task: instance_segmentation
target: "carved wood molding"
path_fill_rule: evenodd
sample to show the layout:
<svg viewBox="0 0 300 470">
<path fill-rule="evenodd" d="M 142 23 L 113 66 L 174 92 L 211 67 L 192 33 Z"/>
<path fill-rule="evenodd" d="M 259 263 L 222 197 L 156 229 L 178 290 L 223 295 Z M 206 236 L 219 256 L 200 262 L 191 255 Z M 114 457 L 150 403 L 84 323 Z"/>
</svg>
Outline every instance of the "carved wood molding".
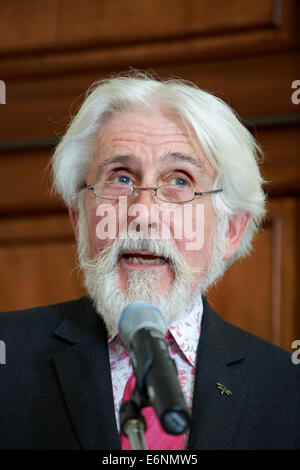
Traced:
<svg viewBox="0 0 300 470">
<path fill-rule="evenodd" d="M 54 5 L 45 0 L 45 9 L 37 12 L 32 1 L 27 10 L 36 20 L 36 32 L 26 36 L 26 24 L 20 17 L 22 11 L 15 8 L 16 19 L 19 30 L 12 24 L 8 35 L 5 20 L 12 21 L 10 14 L 14 6 L 2 8 L 2 34 L 0 18 L 0 46 L 1 78 L 19 80 L 24 78 L 56 75 L 81 71 L 92 71 L 119 70 L 130 66 L 142 68 L 157 66 L 161 64 L 181 63 L 258 53 L 290 49 L 298 45 L 297 5 L 294 0 L 272 0 L 215 2 L 170 0 L 145 2 L 135 1 L 121 3 L 117 0 L 104 1 L 100 4 L 94 0 L 86 1 L 77 0 L 77 11 L 73 12 L 70 2 L 66 1 L 61 11 L 56 11 Z M 47 28 L 43 28 L 43 23 L 48 23 Z M 93 9 L 100 14 L 93 14 Z M 64 28 L 66 22 L 69 28 Z"/>
</svg>

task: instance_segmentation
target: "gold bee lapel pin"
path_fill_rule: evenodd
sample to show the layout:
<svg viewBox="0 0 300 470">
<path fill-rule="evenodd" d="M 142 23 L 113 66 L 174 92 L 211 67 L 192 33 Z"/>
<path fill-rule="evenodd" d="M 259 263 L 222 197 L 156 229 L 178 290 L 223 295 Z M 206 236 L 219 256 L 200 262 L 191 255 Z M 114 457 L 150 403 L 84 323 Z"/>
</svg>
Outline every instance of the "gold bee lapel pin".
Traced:
<svg viewBox="0 0 300 470">
<path fill-rule="evenodd" d="M 218 382 L 217 381 L 216 385 L 219 390 L 220 390 L 221 394 L 221 395 L 225 394 L 230 397 L 232 396 L 232 394 L 231 390 L 230 390 L 224 385 Z"/>
</svg>

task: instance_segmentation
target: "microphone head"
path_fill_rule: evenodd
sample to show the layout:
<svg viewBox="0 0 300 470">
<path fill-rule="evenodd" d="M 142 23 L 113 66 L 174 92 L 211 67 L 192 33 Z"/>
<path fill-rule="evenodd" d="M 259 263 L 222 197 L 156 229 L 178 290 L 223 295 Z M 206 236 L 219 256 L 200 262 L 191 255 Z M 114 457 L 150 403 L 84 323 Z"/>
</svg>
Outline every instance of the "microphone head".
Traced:
<svg viewBox="0 0 300 470">
<path fill-rule="evenodd" d="M 160 331 L 164 335 L 166 331 L 165 321 L 161 312 L 158 308 L 151 305 L 143 301 L 135 301 L 128 305 L 123 311 L 118 324 L 119 335 L 124 343 L 130 346 L 132 338 L 136 332 L 142 329 L 152 329 Z"/>
</svg>

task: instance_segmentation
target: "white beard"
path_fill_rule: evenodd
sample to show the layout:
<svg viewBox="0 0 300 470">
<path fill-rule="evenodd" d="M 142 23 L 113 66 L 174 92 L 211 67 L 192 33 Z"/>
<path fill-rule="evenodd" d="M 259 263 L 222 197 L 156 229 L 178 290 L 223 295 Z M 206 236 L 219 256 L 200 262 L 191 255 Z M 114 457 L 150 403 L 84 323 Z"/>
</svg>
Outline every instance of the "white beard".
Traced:
<svg viewBox="0 0 300 470">
<path fill-rule="evenodd" d="M 80 265 L 83 271 L 85 285 L 97 311 L 103 319 L 109 334 L 114 337 L 118 330 L 118 321 L 124 309 L 132 302 L 136 300 L 142 300 L 159 308 L 164 316 L 166 327 L 175 322 L 186 313 L 186 308 L 191 308 L 196 299 L 210 287 L 217 279 L 221 277 L 225 269 L 225 263 L 222 256 L 224 242 L 225 224 L 218 224 L 215 238 L 224 240 L 220 243 L 215 242 L 207 269 L 201 268 L 195 269 L 188 266 L 184 261 L 177 247 L 169 240 L 138 237 L 136 232 L 126 238 L 116 239 L 100 253 L 96 259 L 90 260 L 89 255 L 88 236 L 84 208 L 79 203 L 79 217 L 78 224 L 79 234 L 78 253 Z M 128 249 L 132 250 L 140 249 L 169 257 L 170 266 L 174 274 L 174 280 L 171 290 L 165 293 L 158 293 L 158 282 L 155 270 L 148 269 L 129 272 L 127 283 L 127 291 L 121 290 L 118 268 L 118 263 L 121 253 Z M 195 272 L 203 271 L 203 275 L 196 289 L 191 293 L 191 284 Z"/>
</svg>

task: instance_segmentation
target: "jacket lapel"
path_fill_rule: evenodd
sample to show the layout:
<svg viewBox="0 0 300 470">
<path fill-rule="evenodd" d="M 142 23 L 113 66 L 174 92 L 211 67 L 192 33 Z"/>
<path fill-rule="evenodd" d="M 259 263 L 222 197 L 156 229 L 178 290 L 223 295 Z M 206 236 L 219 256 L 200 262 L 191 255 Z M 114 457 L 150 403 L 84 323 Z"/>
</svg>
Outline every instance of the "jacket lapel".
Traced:
<svg viewBox="0 0 300 470">
<path fill-rule="evenodd" d="M 235 328 L 225 322 L 210 308 L 204 297 L 204 312 L 200 339 L 197 354 L 196 375 L 194 393 L 193 408 L 188 449 L 230 449 L 246 400 L 247 390 L 246 379 L 244 375 L 244 366 L 245 360 L 241 345 L 237 342 L 236 337 L 232 332 Z"/>
<path fill-rule="evenodd" d="M 63 396 L 70 415 L 71 420 L 82 449 L 98 450 L 105 449 L 120 449 L 120 444 L 115 417 L 112 387 L 107 345 L 106 331 L 100 318 L 95 312 L 89 299 L 85 298 L 81 302 L 81 308 L 77 315 L 66 316 L 63 322 L 56 330 L 55 334 L 66 342 L 65 347 L 54 355 L 54 361 L 57 374 Z"/>
</svg>

